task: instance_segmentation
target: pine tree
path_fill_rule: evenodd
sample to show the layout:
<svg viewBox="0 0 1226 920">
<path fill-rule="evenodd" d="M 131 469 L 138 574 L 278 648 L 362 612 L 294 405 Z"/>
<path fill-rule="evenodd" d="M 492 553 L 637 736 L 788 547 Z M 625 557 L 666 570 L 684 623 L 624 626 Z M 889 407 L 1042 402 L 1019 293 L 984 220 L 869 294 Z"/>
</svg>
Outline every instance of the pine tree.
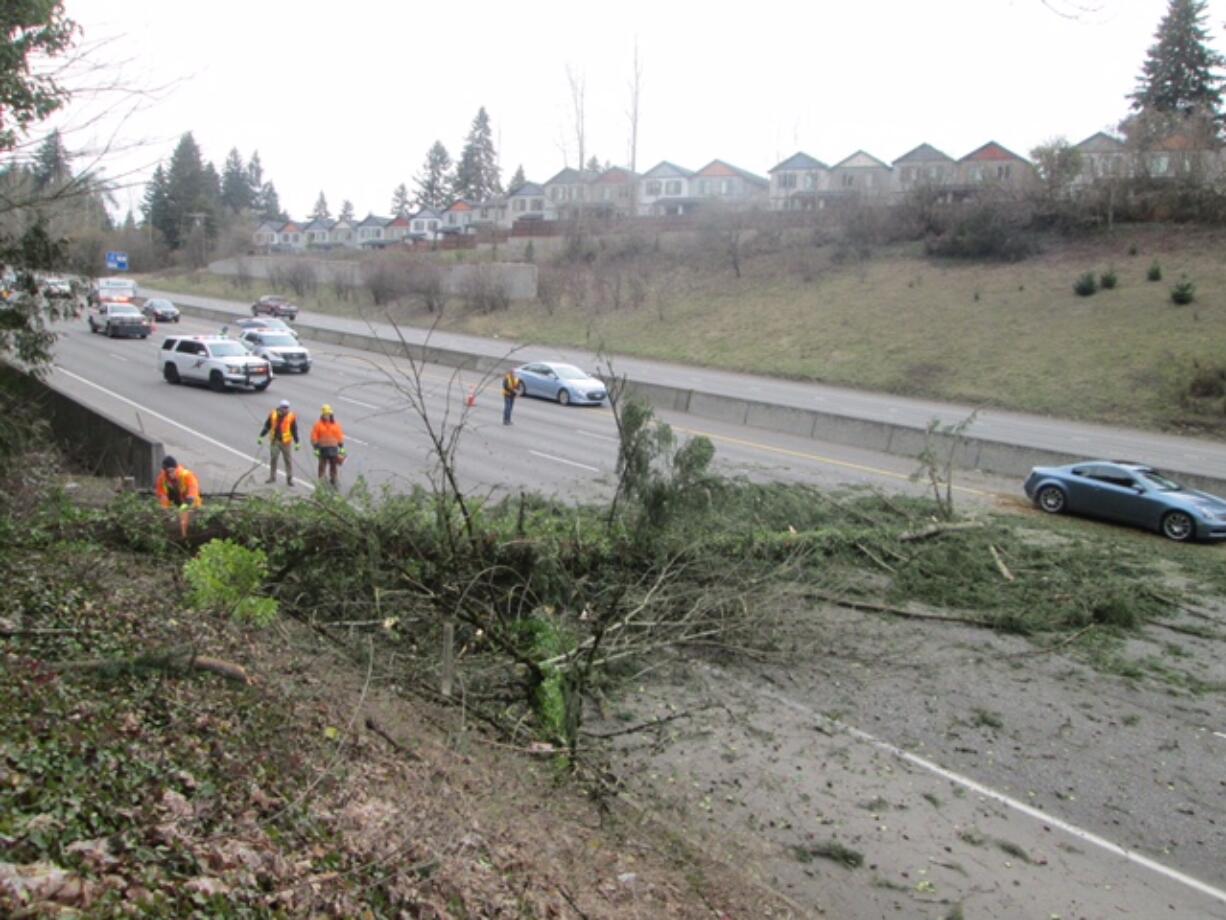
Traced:
<svg viewBox="0 0 1226 920">
<path fill-rule="evenodd" d="M 123 229 L 126 231 L 136 231 L 137 225 L 132 210 L 129 208 L 126 214 L 123 224 Z"/>
<path fill-rule="evenodd" d="M 586 171 L 594 173 L 600 173 L 602 169 L 599 159 L 593 154 L 589 159 L 585 167 Z"/>
<path fill-rule="evenodd" d="M 476 200 L 483 200 L 502 193 L 496 152 L 493 144 L 490 121 L 485 109 L 481 107 L 474 119 L 456 169 L 454 192 L 456 196 Z"/>
<path fill-rule="evenodd" d="M 1168 10 L 1155 35 L 1156 43 L 1150 48 L 1135 90 L 1131 97 L 1133 110 L 1216 119 L 1221 119 L 1222 79 L 1215 71 L 1226 64 L 1226 59 L 1208 45 L 1209 35 L 1204 24 L 1206 0 L 1171 0 Z"/>
<path fill-rule="evenodd" d="M 314 206 L 309 216 L 312 220 L 326 220 L 330 218 L 330 210 L 328 206 L 324 192 L 321 190 Z"/>
<path fill-rule="evenodd" d="M 199 225 L 215 228 L 213 217 L 216 197 L 215 190 L 216 172 L 209 173 L 202 161 L 199 148 L 190 132 L 183 134 L 171 158 L 170 167 L 166 174 L 166 190 L 168 222 L 164 231 L 169 246 L 173 249 L 180 248 L 192 228 Z"/>
<path fill-rule="evenodd" d="M 142 206 L 144 222 L 159 232 L 168 241 L 173 230 L 170 214 L 167 193 L 167 180 L 164 168 L 159 164 L 150 180 L 146 185 Z"/>
<path fill-rule="evenodd" d="M 61 186 L 72 178 L 70 157 L 63 143 L 60 133 L 58 129 L 51 132 L 36 153 L 31 172 L 37 189 Z"/>
<path fill-rule="evenodd" d="M 286 221 L 288 217 L 281 207 L 278 194 L 273 183 L 269 181 L 263 184 L 255 202 L 255 208 L 262 219 L 276 221 Z"/>
<path fill-rule="evenodd" d="M 353 223 L 355 216 L 354 206 L 351 201 L 346 199 L 342 203 L 341 210 L 337 219 Z"/>
<path fill-rule="evenodd" d="M 514 193 L 520 188 L 524 186 L 527 182 L 522 164 L 517 167 L 517 168 L 508 185 L 508 193 Z"/>
<path fill-rule="evenodd" d="M 247 183 L 250 190 L 251 199 L 253 208 L 259 209 L 257 202 L 264 185 L 263 168 L 258 152 L 254 150 L 247 164 Z"/>
<path fill-rule="evenodd" d="M 453 180 L 450 176 L 452 165 L 451 158 L 441 141 L 436 141 L 429 150 L 421 173 L 414 179 L 416 192 L 414 200 L 418 207 L 441 210 L 447 206 L 452 193 Z"/>
<path fill-rule="evenodd" d="M 407 217 L 411 209 L 411 204 L 405 183 L 400 183 L 394 191 L 391 203 L 391 212 L 394 217 Z"/>
<path fill-rule="evenodd" d="M 231 212 L 236 214 L 251 208 L 255 197 L 249 181 L 249 174 L 240 154 L 236 148 L 231 148 L 223 167 L 221 185 L 221 199 L 223 206 Z"/>
</svg>

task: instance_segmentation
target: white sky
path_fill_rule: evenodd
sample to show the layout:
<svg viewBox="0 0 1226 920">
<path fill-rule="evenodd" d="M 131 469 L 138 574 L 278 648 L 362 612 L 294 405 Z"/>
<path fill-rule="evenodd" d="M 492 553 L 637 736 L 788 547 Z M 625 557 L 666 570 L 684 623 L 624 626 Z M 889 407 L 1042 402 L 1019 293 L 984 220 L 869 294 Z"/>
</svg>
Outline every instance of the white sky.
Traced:
<svg viewBox="0 0 1226 920">
<path fill-rule="evenodd" d="M 67 13 L 84 26 L 87 41 L 109 40 L 98 56 L 124 62 L 123 79 L 138 87 L 174 86 L 124 122 L 119 136 L 139 148 L 112 156 L 106 172 L 145 175 L 189 129 L 219 171 L 229 148 L 258 153 L 291 216 L 304 216 L 322 188 L 334 213 L 348 197 L 359 212 L 387 213 L 394 186 L 412 182 L 436 138 L 456 157 L 479 105 L 491 114 L 505 182 L 521 162 L 529 179 L 542 182 L 576 158 L 567 65 L 586 80 L 587 153 L 620 165 L 629 162 L 629 86 L 636 37 L 643 71 L 638 166 L 642 172 L 664 158 L 695 170 L 717 157 L 761 175 L 797 149 L 833 164 L 860 147 L 888 163 L 924 140 L 958 158 L 991 138 L 1023 155 L 1046 139 L 1063 135 L 1073 142 L 1118 122 L 1168 0 L 865 0 L 735 3 L 622 0 L 604 4 L 422 0 L 210 0 L 66 0 Z M 1210 0 L 1207 8 L 1215 48 L 1226 51 L 1226 0 Z M 120 210 L 140 204 L 140 187 L 117 195 Z M 89 142 L 92 127 L 70 139 L 70 147 Z M 64 116 L 82 122 L 79 105 Z"/>
</svg>

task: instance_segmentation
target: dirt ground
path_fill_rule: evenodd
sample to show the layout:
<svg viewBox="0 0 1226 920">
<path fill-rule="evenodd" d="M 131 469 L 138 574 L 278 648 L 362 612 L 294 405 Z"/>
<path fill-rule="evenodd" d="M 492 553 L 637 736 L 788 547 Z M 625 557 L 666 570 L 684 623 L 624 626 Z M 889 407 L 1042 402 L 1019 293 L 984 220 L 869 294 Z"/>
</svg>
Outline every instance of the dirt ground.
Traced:
<svg viewBox="0 0 1226 920">
<path fill-rule="evenodd" d="M 1124 676 L 1089 667 L 1093 635 L 1059 648 L 952 624 L 934 624 L 828 607 L 794 615 L 798 650 L 792 663 L 670 662 L 643 679 L 631 694 L 610 704 L 599 732 L 665 719 L 656 729 L 617 736 L 614 770 L 636 795 L 707 841 L 707 845 L 815 915 L 834 917 L 999 918 L 1226 917 L 1226 713 L 1220 701 L 1226 677 L 1220 642 L 1156 628 L 1111 653 Z M 1226 636 L 1226 608 L 1186 615 Z M 1124 662 L 1147 665 L 1141 677 Z"/>
</svg>

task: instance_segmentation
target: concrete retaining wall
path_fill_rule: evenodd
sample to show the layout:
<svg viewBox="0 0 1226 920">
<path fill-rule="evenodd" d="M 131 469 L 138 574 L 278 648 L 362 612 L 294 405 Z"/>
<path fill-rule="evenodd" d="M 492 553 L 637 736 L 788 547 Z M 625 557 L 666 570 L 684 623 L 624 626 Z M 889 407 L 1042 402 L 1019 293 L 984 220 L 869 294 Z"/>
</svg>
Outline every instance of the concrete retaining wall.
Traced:
<svg viewBox="0 0 1226 920">
<path fill-rule="evenodd" d="M 209 264 L 209 272 L 231 278 L 244 273 L 251 278 L 267 281 L 291 266 L 311 265 L 317 285 L 331 285 L 338 282 L 346 287 L 361 287 L 363 262 L 356 260 L 331 260 L 315 256 L 250 256 L 222 259 Z M 537 266 L 530 263 L 483 262 L 438 267 L 444 291 L 450 296 L 463 297 L 470 293 L 473 285 L 498 285 L 512 300 L 531 300 L 537 297 Z"/>
<path fill-rule="evenodd" d="M 133 476 L 138 487 L 152 489 L 165 452 L 162 444 L 99 411 L 82 404 L 50 383 L 30 376 L 0 362 L 0 386 L 17 393 L 30 404 L 36 407 L 49 422 L 53 436 L 75 467 L 101 476 Z"/>
<path fill-rule="evenodd" d="M 900 424 L 840 415 L 833 412 L 785 406 L 681 388 L 639 380 L 626 379 L 626 392 L 644 399 L 655 408 L 686 413 L 713 420 L 908 457 L 919 457 L 928 443 L 925 429 Z M 1061 465 L 1085 459 L 1086 456 L 968 436 L 954 453 L 954 468 L 971 469 L 1007 476 L 1025 477 L 1032 467 Z M 415 357 L 432 363 L 494 375 L 520 363 L 441 348 L 411 346 Z M 348 334 L 296 322 L 295 327 L 304 338 L 378 352 L 398 351 L 401 345 L 369 335 Z M 1165 471 L 1191 487 L 1226 495 L 1226 478 L 1206 477 L 1167 467 Z M 233 321 L 235 313 L 180 304 L 185 313 L 227 322 Z M 940 459 L 946 457 L 953 444 L 949 436 L 937 435 L 933 437 L 933 448 Z"/>
</svg>

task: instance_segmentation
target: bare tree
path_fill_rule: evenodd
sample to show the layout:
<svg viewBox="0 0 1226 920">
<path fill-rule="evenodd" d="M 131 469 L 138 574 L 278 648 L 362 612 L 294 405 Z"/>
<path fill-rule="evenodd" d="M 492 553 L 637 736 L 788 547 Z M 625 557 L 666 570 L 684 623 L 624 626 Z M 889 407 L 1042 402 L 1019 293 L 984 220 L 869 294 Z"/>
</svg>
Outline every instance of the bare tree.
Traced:
<svg viewBox="0 0 1226 920">
<path fill-rule="evenodd" d="M 630 127 L 629 158 L 629 169 L 633 176 L 631 195 L 631 216 L 638 217 L 637 149 L 640 118 L 640 108 L 642 69 L 639 53 L 637 35 L 635 39 L 630 85 L 630 105 L 627 115 Z"/>
<path fill-rule="evenodd" d="M 582 73 L 577 74 L 569 63 L 566 70 L 570 92 L 572 108 L 573 126 L 578 157 L 578 168 L 581 174 L 585 167 L 586 133 L 585 108 L 585 79 Z"/>
</svg>

